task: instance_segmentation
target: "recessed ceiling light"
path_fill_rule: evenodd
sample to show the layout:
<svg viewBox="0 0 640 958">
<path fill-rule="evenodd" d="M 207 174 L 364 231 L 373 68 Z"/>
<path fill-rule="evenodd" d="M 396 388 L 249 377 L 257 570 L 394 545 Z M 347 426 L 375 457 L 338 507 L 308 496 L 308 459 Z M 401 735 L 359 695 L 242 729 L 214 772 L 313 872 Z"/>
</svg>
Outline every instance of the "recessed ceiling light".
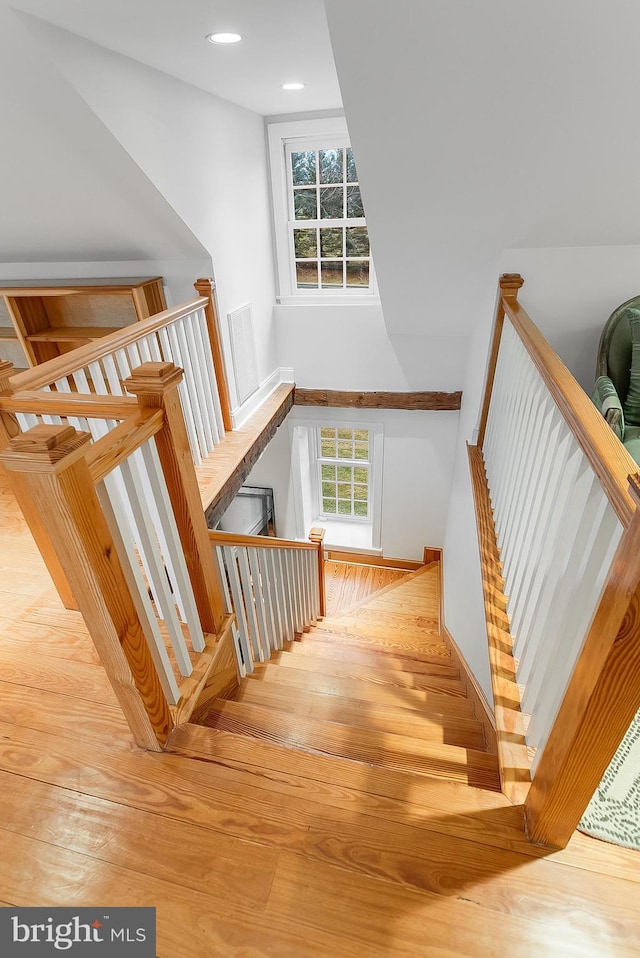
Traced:
<svg viewBox="0 0 640 958">
<path fill-rule="evenodd" d="M 301 82 L 288 82 L 281 85 L 281 89 L 288 91 L 298 91 L 303 89 L 308 85 Z"/>
<path fill-rule="evenodd" d="M 213 33 L 207 36 L 207 40 L 212 43 L 221 44 L 232 44 L 240 42 L 243 38 L 240 34 L 232 32 L 220 32 L 218 33 Z"/>
</svg>

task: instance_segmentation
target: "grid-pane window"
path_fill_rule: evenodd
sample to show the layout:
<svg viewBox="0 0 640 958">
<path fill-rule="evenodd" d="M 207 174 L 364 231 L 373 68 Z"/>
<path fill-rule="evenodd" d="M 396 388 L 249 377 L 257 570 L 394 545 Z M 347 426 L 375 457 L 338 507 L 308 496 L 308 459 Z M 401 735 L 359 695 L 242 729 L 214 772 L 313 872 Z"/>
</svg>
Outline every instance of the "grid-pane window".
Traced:
<svg viewBox="0 0 640 958">
<path fill-rule="evenodd" d="M 318 429 L 318 459 L 320 499 L 320 515 L 326 517 L 368 519 L 370 514 L 370 437 L 369 430 L 346 427 L 323 426 Z"/>
<path fill-rule="evenodd" d="M 294 273 L 294 288 L 301 290 L 330 291 L 368 291 L 371 286 L 371 252 L 357 170 L 352 149 L 345 141 L 316 147 L 289 144 L 286 151 L 289 192 L 289 225 Z"/>
</svg>

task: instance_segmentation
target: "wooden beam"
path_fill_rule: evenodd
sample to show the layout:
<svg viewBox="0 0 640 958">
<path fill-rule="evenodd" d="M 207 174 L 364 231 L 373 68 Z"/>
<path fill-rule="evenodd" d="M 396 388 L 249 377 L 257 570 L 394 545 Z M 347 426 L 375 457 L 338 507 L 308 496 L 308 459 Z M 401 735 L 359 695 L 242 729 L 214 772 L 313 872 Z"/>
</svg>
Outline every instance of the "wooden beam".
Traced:
<svg viewBox="0 0 640 958">
<path fill-rule="evenodd" d="M 483 585 L 484 601 L 496 729 L 496 735 L 502 790 L 513 803 L 520 804 L 526 798 L 530 785 L 530 764 L 526 745 L 512 641 L 506 608 L 498 549 L 482 454 L 478 446 L 468 446 L 468 452 L 475 506 Z"/>
<path fill-rule="evenodd" d="M 544 750 L 540 758 L 525 806 L 528 835 L 532 841 L 558 848 L 566 846 L 640 705 L 640 475 L 629 476 L 631 494 L 637 506 L 632 522 L 619 544 L 605 589 Z"/>
<path fill-rule="evenodd" d="M 36 514 L 46 517 L 47 533 L 70 585 L 93 641 L 138 745 L 149 750 L 160 750 L 173 726 L 172 719 L 116 549 L 96 493 L 84 456 L 91 437 L 70 427 L 40 425 L 15 438 L 0 455 L 18 501 L 31 500 L 31 506 L 26 515 L 27 521 Z"/>
<path fill-rule="evenodd" d="M 295 388 L 294 405 L 351 408 L 419 410 L 436 411 L 460 410 L 462 391 L 448 393 L 435 391 L 411 392 L 393 392 L 371 391 L 364 392 L 299 388 Z"/>
<path fill-rule="evenodd" d="M 293 402 L 293 385 L 283 383 L 249 422 L 240 429 L 227 434 L 206 462 L 198 470 L 202 498 L 206 511 L 207 524 L 211 528 L 219 521 L 260 456 L 291 409 Z"/>
</svg>

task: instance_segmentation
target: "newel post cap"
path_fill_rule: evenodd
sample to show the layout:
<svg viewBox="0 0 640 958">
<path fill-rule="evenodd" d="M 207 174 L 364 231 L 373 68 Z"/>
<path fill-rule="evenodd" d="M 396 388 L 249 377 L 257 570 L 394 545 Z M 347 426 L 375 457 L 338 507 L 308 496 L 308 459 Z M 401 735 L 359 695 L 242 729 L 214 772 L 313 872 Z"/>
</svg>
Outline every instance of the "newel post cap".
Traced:
<svg viewBox="0 0 640 958">
<path fill-rule="evenodd" d="M 8 445 L 0 454 L 0 459 L 7 469 L 14 471 L 60 472 L 84 456 L 87 446 L 92 439 L 89 432 L 81 432 L 70 426 L 40 424 L 11 439 Z"/>
<path fill-rule="evenodd" d="M 160 395 L 179 385 L 183 376 L 183 369 L 170 362 L 146 362 L 133 370 L 132 375 L 123 382 L 127 392 L 135 395 Z"/>
</svg>

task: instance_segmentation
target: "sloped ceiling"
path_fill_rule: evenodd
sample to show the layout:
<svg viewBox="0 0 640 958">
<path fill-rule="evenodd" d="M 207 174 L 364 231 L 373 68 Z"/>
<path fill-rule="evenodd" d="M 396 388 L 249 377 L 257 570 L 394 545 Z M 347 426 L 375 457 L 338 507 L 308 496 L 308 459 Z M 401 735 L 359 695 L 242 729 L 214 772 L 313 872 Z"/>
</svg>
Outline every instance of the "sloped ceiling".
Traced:
<svg viewBox="0 0 640 958">
<path fill-rule="evenodd" d="M 205 250 L 143 173 L 80 97 L 47 60 L 46 54 L 11 9 L 2 3 L 0 9 L 0 113 L 3 147 L 0 151 L 0 263 L 28 262 L 96 261 L 208 259 Z"/>
<path fill-rule="evenodd" d="M 14 7 L 47 20 L 52 23 L 246 108 L 265 115 L 340 108 L 341 100 L 322 0 L 151 0 L 12 0 Z M 206 36 L 215 31 L 235 31 L 244 36 L 244 43 L 231 47 L 216 46 L 206 42 Z M 293 93 L 280 90 L 281 84 L 296 78 L 308 84 L 303 91 Z"/>
<path fill-rule="evenodd" d="M 636 121 L 640 75 L 636 45 L 640 30 L 640 5 L 623 0 L 449 0 L 326 0 L 325 5 L 350 133 L 356 151 L 387 326 L 390 331 L 464 333 L 476 323 L 479 309 L 493 298 L 499 254 L 502 248 L 634 244 L 640 241 L 640 126 Z"/>
</svg>

